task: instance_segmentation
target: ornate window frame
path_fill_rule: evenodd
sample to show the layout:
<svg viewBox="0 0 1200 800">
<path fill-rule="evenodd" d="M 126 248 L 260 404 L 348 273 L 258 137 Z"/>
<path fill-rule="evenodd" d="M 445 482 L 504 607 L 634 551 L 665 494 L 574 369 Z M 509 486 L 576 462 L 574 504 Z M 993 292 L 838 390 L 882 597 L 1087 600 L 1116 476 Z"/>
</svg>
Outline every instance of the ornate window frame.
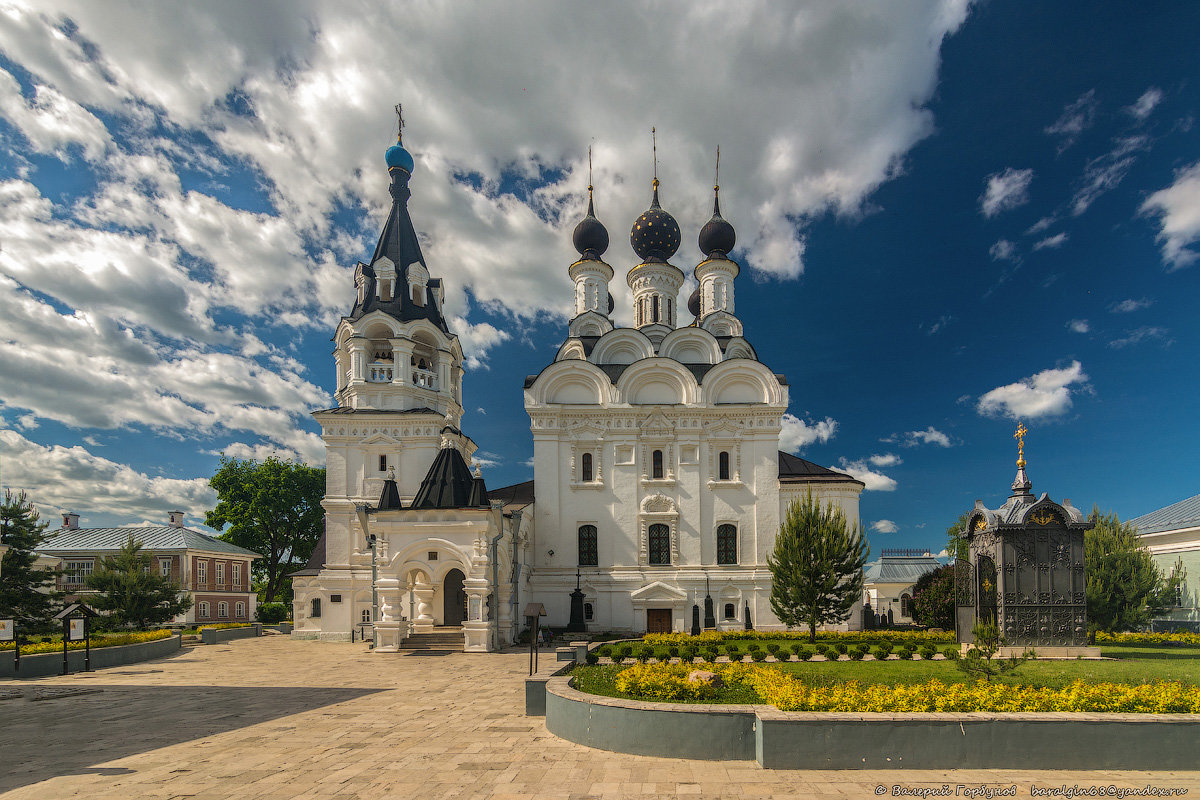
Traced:
<svg viewBox="0 0 1200 800">
<path fill-rule="evenodd" d="M 639 550 L 638 557 L 640 566 L 678 566 L 680 562 L 679 533 L 679 516 L 678 507 L 672 499 L 660 493 L 656 493 L 646 497 L 641 503 L 639 515 Z M 670 564 L 649 564 L 649 527 L 654 524 L 664 524 L 668 528 Z"/>
<path fill-rule="evenodd" d="M 601 489 L 604 485 L 603 462 L 603 437 L 589 430 L 586 434 L 574 439 L 571 444 L 571 453 L 568 467 L 570 478 L 569 483 L 571 488 L 582 489 Z M 592 479 L 587 481 L 583 479 L 583 454 L 591 455 L 593 470 Z"/>
<path fill-rule="evenodd" d="M 719 437 L 709 437 L 708 442 L 708 476 L 707 487 L 711 489 L 718 488 L 739 488 L 745 485 L 742 479 L 742 453 L 741 442 L 730 429 L 723 429 Z M 729 479 L 720 479 L 719 460 L 721 452 L 727 452 L 729 456 Z"/>
<path fill-rule="evenodd" d="M 595 521 L 579 521 L 576 526 L 577 559 L 576 557 L 577 566 L 599 567 L 599 527 Z M 583 552 L 582 541 L 584 528 L 592 528 L 593 541 L 592 545 L 594 552 L 595 558 L 592 562 L 585 563 L 583 559 Z"/>
<path fill-rule="evenodd" d="M 717 523 L 714 528 L 714 555 L 715 561 L 718 566 L 738 566 L 740 562 L 739 558 L 741 554 L 740 529 L 738 522 L 735 520 L 722 520 Z M 732 562 L 723 562 L 720 558 L 721 551 L 720 542 L 721 529 L 727 526 L 731 527 L 733 531 L 734 559 Z"/>
</svg>

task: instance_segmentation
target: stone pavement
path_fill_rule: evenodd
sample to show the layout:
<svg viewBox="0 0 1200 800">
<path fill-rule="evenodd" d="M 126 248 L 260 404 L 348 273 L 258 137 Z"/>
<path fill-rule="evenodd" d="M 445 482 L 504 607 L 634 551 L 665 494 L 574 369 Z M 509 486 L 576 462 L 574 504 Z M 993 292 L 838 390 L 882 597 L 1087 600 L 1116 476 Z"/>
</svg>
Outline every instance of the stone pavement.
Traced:
<svg viewBox="0 0 1200 800">
<path fill-rule="evenodd" d="M 547 733 L 541 719 L 522 716 L 527 654 L 372 655 L 360 644 L 295 641 L 281 636 L 186 648 L 178 656 L 93 673 L 20 682 L 0 681 L 0 798 L 193 798 L 200 800 L 432 798 L 853 797 L 894 796 L 892 786 L 937 789 L 948 784 L 950 796 L 969 797 L 981 787 L 1015 791 L 1015 797 L 1031 797 L 1031 787 L 1160 787 L 1200 795 L 1200 772 L 870 771 L 770 771 L 749 762 L 711 762 L 628 756 L 573 745 Z"/>
</svg>

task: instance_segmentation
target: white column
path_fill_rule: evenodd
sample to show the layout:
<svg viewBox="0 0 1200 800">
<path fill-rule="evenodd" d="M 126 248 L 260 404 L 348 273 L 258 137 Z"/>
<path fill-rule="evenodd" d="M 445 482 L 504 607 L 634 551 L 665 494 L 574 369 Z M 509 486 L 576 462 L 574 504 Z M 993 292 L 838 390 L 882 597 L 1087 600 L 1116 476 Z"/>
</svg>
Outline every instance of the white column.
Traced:
<svg viewBox="0 0 1200 800">
<path fill-rule="evenodd" d="M 379 600 L 379 619 L 375 625 L 375 653 L 390 653 L 398 651 L 407 633 L 407 624 L 403 617 L 401 604 L 402 588 L 399 580 L 392 577 L 378 579 L 376 589 Z"/>
</svg>

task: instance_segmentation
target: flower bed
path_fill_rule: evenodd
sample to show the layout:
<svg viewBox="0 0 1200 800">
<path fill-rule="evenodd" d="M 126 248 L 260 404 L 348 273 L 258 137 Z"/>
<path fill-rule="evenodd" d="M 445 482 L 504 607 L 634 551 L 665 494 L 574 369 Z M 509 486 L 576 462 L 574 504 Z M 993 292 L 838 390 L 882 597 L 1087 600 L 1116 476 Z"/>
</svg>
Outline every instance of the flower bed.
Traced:
<svg viewBox="0 0 1200 800">
<path fill-rule="evenodd" d="M 1174 633 L 1141 633 L 1137 632 L 1127 633 L 1113 633 L 1097 632 L 1096 637 L 1097 644 L 1118 644 L 1152 646 L 1169 644 L 1191 646 L 1200 646 L 1200 633 L 1190 633 L 1186 632 Z"/>
<path fill-rule="evenodd" d="M 875 644 L 886 641 L 897 645 L 907 643 L 916 646 L 954 643 L 956 639 L 953 632 L 881 630 L 883 631 L 818 632 L 817 643 Z M 650 645 L 702 645 L 708 643 L 722 643 L 727 641 L 758 640 L 780 640 L 808 642 L 809 634 L 804 631 L 732 631 L 722 632 L 708 631 L 695 636 L 686 633 L 646 634 L 643 640 Z"/>
<path fill-rule="evenodd" d="M 863 685 L 855 681 L 828 686 L 811 686 L 775 668 L 744 664 L 712 664 L 705 667 L 718 674 L 727 685 L 740 685 L 751 689 L 763 702 L 787 711 L 856 712 L 1023 712 L 1200 713 L 1200 687 L 1176 681 L 1132 685 L 1076 681 L 1060 689 L 992 683 L 958 684 L 931 680 L 926 683 L 894 686 L 879 684 Z M 646 700 L 676 702 L 701 702 L 714 698 L 718 689 L 711 684 L 688 682 L 687 677 L 693 668 L 687 665 L 643 664 L 624 669 L 616 679 L 616 687 L 623 693 Z"/>
<path fill-rule="evenodd" d="M 90 648 L 94 650 L 100 648 L 142 643 L 164 639 L 174 635 L 172 631 L 164 630 L 122 633 L 92 634 Z M 21 656 L 45 653 L 60 652 L 64 649 L 61 637 L 54 641 L 25 644 L 21 645 Z M 85 642 L 67 642 L 67 651 L 85 650 Z M 0 651 L 13 650 L 13 642 L 0 643 Z"/>
<path fill-rule="evenodd" d="M 199 633 L 205 630 L 215 630 L 250 627 L 252 623 L 215 623 L 213 624 L 207 624 L 200 626 L 196 629 Z"/>
</svg>

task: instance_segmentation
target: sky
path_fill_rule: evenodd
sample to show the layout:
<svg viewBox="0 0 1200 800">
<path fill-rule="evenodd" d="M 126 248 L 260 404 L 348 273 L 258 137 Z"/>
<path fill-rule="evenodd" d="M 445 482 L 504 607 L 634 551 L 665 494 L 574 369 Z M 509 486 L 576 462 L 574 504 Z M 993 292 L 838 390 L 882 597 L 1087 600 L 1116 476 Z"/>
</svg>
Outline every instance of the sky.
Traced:
<svg viewBox="0 0 1200 800">
<path fill-rule="evenodd" d="M 467 354 L 464 429 L 476 442 L 489 486 L 531 479 L 532 444 L 521 384 L 552 361 L 572 306 L 570 232 L 585 210 L 590 146 L 598 216 L 608 228 L 617 324 L 633 320 L 624 275 L 637 262 L 624 232 L 649 204 L 654 126 L 663 206 L 679 220 L 684 242 L 673 262 L 689 275 L 701 256 L 695 238 L 709 215 L 718 144 L 723 215 L 737 228 L 737 311 L 761 360 L 791 384 L 781 448 L 864 480 L 861 513 L 872 548 L 943 548 L 945 528 L 978 499 L 997 507 L 1013 481 L 1017 419 L 1029 428 L 1025 451 L 1034 491 L 1132 518 L 1200 492 L 1200 314 L 1200 54 L 1200 7 L 1189 3 L 1068 5 L 992 2 L 469 4 L 330 2 L 0 3 L 0 486 L 26 490 L 47 518 L 74 510 L 84 526 L 160 522 L 177 507 L 196 525 L 216 500 L 207 483 L 222 455 L 324 462 L 324 449 L 310 412 L 334 405 L 330 334 L 352 304 L 354 263 L 370 256 L 389 202 L 383 152 L 395 139 L 394 103 L 404 103 L 405 143 L 416 159 L 410 207 L 432 275 L 444 279 L 451 322 Z"/>
</svg>

